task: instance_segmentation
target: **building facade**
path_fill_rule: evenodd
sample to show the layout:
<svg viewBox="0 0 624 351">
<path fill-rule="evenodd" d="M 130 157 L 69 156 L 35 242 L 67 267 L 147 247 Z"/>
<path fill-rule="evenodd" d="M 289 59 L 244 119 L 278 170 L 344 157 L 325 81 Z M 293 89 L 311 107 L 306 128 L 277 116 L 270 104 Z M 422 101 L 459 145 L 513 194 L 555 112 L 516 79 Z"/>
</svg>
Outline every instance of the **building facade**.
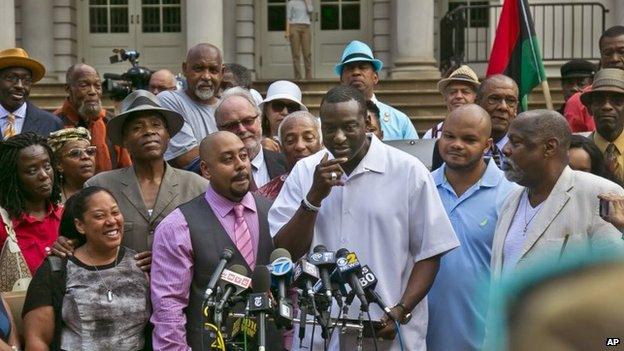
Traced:
<svg viewBox="0 0 624 351">
<path fill-rule="evenodd" d="M 284 36 L 286 0 L 1 0 L 0 5 L 0 22 L 16 24 L 0 31 L 0 48 L 17 46 L 25 48 L 31 55 L 44 63 L 48 70 L 46 80 L 50 82 L 64 82 L 64 71 L 73 63 L 84 62 L 94 66 L 101 72 L 121 73 L 130 67 L 128 63 L 109 63 L 113 48 L 134 49 L 140 52 L 140 64 L 151 69 L 167 68 L 178 74 L 188 48 L 199 42 L 210 42 L 222 48 L 225 62 L 236 62 L 252 69 L 258 79 L 289 78 L 293 76 L 289 45 Z M 349 40 L 358 39 L 371 44 L 376 56 L 386 63 L 381 76 L 390 78 L 439 77 L 440 41 L 440 21 L 449 10 L 465 4 L 498 5 L 503 1 L 445 0 L 313 0 L 314 8 L 312 28 L 313 38 L 313 74 L 315 78 L 329 78 L 344 46 Z M 544 9 L 541 16 L 535 13 L 536 30 L 547 39 L 549 34 L 569 31 L 565 24 L 567 18 L 581 28 L 578 35 L 572 34 L 572 42 L 583 47 L 594 41 L 599 33 L 580 38 L 590 14 L 585 12 L 575 13 Z M 496 25 L 497 15 L 493 9 L 481 25 L 485 30 L 468 29 L 465 34 L 467 47 L 486 52 Z M 604 27 L 624 23 L 624 0 L 596 0 L 605 10 Z M 555 3 L 548 0 L 530 0 L 530 4 Z M 570 0 L 564 2 L 574 4 L 582 1 Z M 561 63 L 554 61 L 551 66 L 556 67 Z"/>
</svg>

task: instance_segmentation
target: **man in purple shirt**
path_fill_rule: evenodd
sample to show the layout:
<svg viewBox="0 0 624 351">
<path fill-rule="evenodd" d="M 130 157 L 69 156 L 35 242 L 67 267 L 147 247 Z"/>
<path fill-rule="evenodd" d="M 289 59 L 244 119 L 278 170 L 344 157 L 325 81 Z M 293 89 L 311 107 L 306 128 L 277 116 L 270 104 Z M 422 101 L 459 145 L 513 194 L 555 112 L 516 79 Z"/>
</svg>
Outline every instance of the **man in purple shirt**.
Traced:
<svg viewBox="0 0 624 351">
<path fill-rule="evenodd" d="M 153 309 L 151 320 L 154 325 L 153 346 L 155 350 L 183 350 L 200 349 L 202 344 L 209 345 L 207 340 L 202 340 L 202 301 L 205 288 L 220 259 L 221 252 L 228 247 L 235 253 L 229 263 L 243 265 L 251 272 L 258 265 L 268 264 L 273 245 L 269 234 L 267 214 L 271 204 L 267 199 L 253 196 L 249 191 L 251 171 L 250 161 L 244 144 L 236 135 L 229 132 L 217 132 L 206 137 L 200 144 L 201 174 L 210 181 L 210 186 L 204 194 L 180 206 L 162 220 L 155 232 L 151 278 L 151 294 Z M 281 349 L 281 341 L 278 332 L 271 330 L 268 337 L 268 349 L 273 350 Z M 235 306 L 234 310 L 242 310 L 243 306 Z"/>
</svg>

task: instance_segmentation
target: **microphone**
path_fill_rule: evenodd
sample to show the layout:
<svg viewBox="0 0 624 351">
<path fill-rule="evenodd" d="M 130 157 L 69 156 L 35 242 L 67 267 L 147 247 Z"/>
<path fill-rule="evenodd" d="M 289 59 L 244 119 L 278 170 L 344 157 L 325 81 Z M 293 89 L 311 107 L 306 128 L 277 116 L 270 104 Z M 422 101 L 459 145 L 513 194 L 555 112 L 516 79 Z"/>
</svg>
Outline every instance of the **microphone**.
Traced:
<svg viewBox="0 0 624 351">
<path fill-rule="evenodd" d="M 293 312 L 293 308 L 287 297 L 287 287 L 290 283 L 293 264 L 292 262 L 290 253 L 286 250 L 282 248 L 278 248 L 271 253 L 270 259 L 272 263 L 271 264 L 272 285 L 277 286 L 278 296 L 278 302 L 276 320 L 277 327 L 285 327 L 288 329 L 292 328 Z"/>
<path fill-rule="evenodd" d="M 330 271 L 335 265 L 336 261 L 334 252 L 330 251 L 323 245 L 318 245 L 313 249 L 313 253 L 310 254 L 308 258 L 309 262 L 317 267 L 319 272 L 320 280 L 325 289 L 326 294 L 331 300 L 332 294 L 332 286 L 330 278 Z"/>
<path fill-rule="evenodd" d="M 370 268 L 365 264 L 358 275 L 359 282 L 367 297 L 370 301 L 375 303 L 384 311 L 387 316 L 393 320 L 395 320 L 391 314 L 391 310 L 383 300 L 379 294 L 374 290 L 378 281 L 376 277 Z"/>
<path fill-rule="evenodd" d="M 252 275 L 252 285 L 253 293 L 249 294 L 247 308 L 250 313 L 258 315 L 258 331 L 259 335 L 258 340 L 258 351 L 266 351 L 266 313 L 271 312 L 271 305 L 270 290 L 271 280 L 270 273 L 267 267 L 259 265 L 255 269 Z"/>
<path fill-rule="evenodd" d="M 313 286 L 315 282 L 319 279 L 319 271 L 317 267 L 306 260 L 308 259 L 301 257 L 303 258 L 299 259 L 293 270 L 293 284 L 297 287 L 305 291 L 308 296 L 314 296 L 314 291 Z"/>
<path fill-rule="evenodd" d="M 211 297 L 215 290 L 217 284 L 222 273 L 225 268 L 226 264 L 230 261 L 233 255 L 233 251 L 231 249 L 227 248 L 222 251 L 220 260 L 207 285 L 203 298 L 204 301 L 206 301 Z"/>
<path fill-rule="evenodd" d="M 343 248 L 339 249 L 335 255 L 339 258 L 336 260 L 337 268 L 345 282 L 350 286 L 352 290 L 357 296 L 361 303 L 361 311 L 368 311 L 368 303 L 357 275 L 361 273 L 361 266 L 355 253 Z"/>
<path fill-rule="evenodd" d="M 250 287 L 251 279 L 247 275 L 248 271 L 243 265 L 232 265 L 229 269 L 225 269 L 221 275 L 221 284 L 223 287 L 224 292 L 216 306 L 217 313 L 220 313 L 232 295 L 237 295 Z"/>
</svg>

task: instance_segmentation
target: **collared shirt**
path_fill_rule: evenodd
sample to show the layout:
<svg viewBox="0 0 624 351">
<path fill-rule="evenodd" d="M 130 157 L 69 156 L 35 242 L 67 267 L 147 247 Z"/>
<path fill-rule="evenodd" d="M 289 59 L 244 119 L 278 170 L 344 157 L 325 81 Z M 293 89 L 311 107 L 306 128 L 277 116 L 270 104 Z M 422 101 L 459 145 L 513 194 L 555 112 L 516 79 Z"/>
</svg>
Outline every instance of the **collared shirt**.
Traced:
<svg viewBox="0 0 624 351">
<path fill-rule="evenodd" d="M 392 107 L 377 100 L 376 96 L 374 94 L 371 99 L 380 110 L 380 117 L 381 127 L 384 133 L 384 140 L 417 139 L 419 138 L 415 128 L 406 114 Z"/>
<path fill-rule="evenodd" d="M 618 166 L 614 173 L 617 178 L 622 182 L 624 179 L 624 131 L 612 142 L 615 146 L 615 153 L 617 154 Z M 592 133 L 592 139 L 602 153 L 604 155 L 608 146 L 611 142 L 608 141 L 597 132 Z"/>
<path fill-rule="evenodd" d="M 565 104 L 564 112 L 563 114 L 568 122 L 573 133 L 593 131 L 596 129 L 594 119 L 587 109 L 583 104 L 580 99 L 581 94 L 588 91 L 591 91 L 591 85 L 579 92 L 572 95 Z"/>
<path fill-rule="evenodd" d="M 333 187 L 330 193 L 323 201 L 315 223 L 314 234 L 311 247 L 322 244 L 334 252 L 343 247 L 356 253 L 361 263 L 369 266 L 379 279 L 376 291 L 388 305 L 392 305 L 398 302 L 402 296 L 415 262 L 436 256 L 456 247 L 459 243 L 443 207 L 432 177 L 426 168 L 418 159 L 385 144 L 372 135 L 370 147 L 365 156 L 349 176 L 343 175 L 344 186 Z M 273 237 L 290 220 L 300 206 L 301 201 L 311 188 L 315 167 L 328 151 L 323 149 L 313 155 L 298 161 L 286 180 L 269 213 L 270 230 Z M 403 339 L 411 346 L 405 350 L 424 350 L 427 325 L 427 302 L 424 298 L 413 311 L 414 318 L 402 328 Z M 333 340 L 338 340 L 344 350 L 355 350 L 356 341 L 353 335 L 334 336 Z M 399 350 L 398 340 L 379 342 L 383 350 Z M 350 308 L 349 317 L 357 319 L 360 304 L 356 300 Z M 378 320 L 382 314 L 378 308 L 371 308 L 370 313 L 373 320 Z M 311 333 L 306 333 L 306 340 L 303 344 L 308 346 Z M 318 336 L 314 339 L 322 345 L 322 339 Z M 294 342 L 293 349 L 300 343 Z"/>
<path fill-rule="evenodd" d="M 314 9 L 312 5 L 312 0 L 289 0 L 286 5 L 287 21 L 291 24 L 310 24 L 310 15 Z"/>
<path fill-rule="evenodd" d="M 506 179 L 503 172 L 490 160 L 485 171 L 480 180 L 458 197 L 445 176 L 445 165 L 432 173 L 442 202 L 462 246 L 442 256 L 439 270 L 433 285 L 428 295 L 429 309 L 429 321 L 427 339 L 428 350 L 482 350 L 485 327 L 486 307 L 479 295 L 486 290 L 485 284 L 490 275 L 490 263 L 493 236 L 501 207 L 510 190 L 518 186 Z"/>
<path fill-rule="evenodd" d="M 182 212 L 177 208 L 161 221 L 155 232 L 152 255 L 153 261 L 159 264 L 152 264 L 151 275 L 151 295 L 153 310 L 151 321 L 154 325 L 153 338 L 153 350 L 191 350 L 187 343 L 186 336 L 186 316 L 184 310 L 188 304 L 190 287 L 193 277 L 194 254 L 188 224 Z M 210 186 L 205 194 L 205 198 L 223 227 L 235 243 L 234 232 L 235 216 L 233 210 L 235 203 L 216 193 Z M 247 193 L 240 202 L 245 207 L 244 216 L 250 230 L 254 252 L 258 250 L 259 224 L 257 217 L 255 201 L 252 194 Z"/>
<path fill-rule="evenodd" d="M 45 249 L 47 247 L 51 247 L 58 237 L 58 231 L 63 208 L 61 205 L 50 205 L 48 207 L 47 213 L 44 218 L 40 220 L 24 212 L 19 218 L 11 218 L 13 227 L 16 234 L 17 241 L 26 262 L 33 275 L 47 256 Z M 7 232 L 1 217 L 0 219 L 0 247 L 2 247 L 7 239 Z"/>
<path fill-rule="evenodd" d="M 262 148 L 260 148 L 260 152 L 254 158 L 251 162 L 252 170 L 252 174 L 257 187 L 259 188 L 266 184 L 271 180 L 266 163 L 264 157 L 264 153 Z"/>
<path fill-rule="evenodd" d="M 443 122 L 439 122 L 435 127 L 428 130 L 427 131 L 423 137 L 423 139 L 431 139 L 440 138 L 442 133 L 443 126 Z"/>
<path fill-rule="evenodd" d="M 6 110 L 0 103 L 0 133 L 3 133 L 8 124 L 8 120 L 7 118 L 9 113 L 12 113 L 15 117 L 14 127 L 17 134 L 21 133 L 25 121 L 27 109 L 27 104 L 23 103 L 19 108 L 12 112 Z"/>
<path fill-rule="evenodd" d="M 184 154 L 198 146 L 201 141 L 208 135 L 217 131 L 217 127 L 214 115 L 215 105 L 200 104 L 191 99 L 184 90 L 177 90 L 175 91 L 164 91 L 158 94 L 158 98 L 162 106 L 180 113 L 184 119 L 184 124 L 181 130 L 174 136 L 170 139 L 168 148 L 165 153 L 165 159 L 168 161 Z"/>
<path fill-rule="evenodd" d="M 502 163 L 505 159 L 506 158 L 503 152 L 503 150 L 504 146 L 508 143 L 509 139 L 508 135 L 506 133 L 497 143 L 496 141 L 496 145 L 499 151 L 500 162 Z M 490 148 L 484 155 L 491 158 L 492 154 L 492 150 Z"/>
</svg>

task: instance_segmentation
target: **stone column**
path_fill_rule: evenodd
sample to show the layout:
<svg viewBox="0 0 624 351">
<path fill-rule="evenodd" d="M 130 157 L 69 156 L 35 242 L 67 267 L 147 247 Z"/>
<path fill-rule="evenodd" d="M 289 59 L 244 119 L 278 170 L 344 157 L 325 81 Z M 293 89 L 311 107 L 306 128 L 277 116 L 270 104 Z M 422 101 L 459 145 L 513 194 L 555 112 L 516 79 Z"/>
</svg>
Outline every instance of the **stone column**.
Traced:
<svg viewBox="0 0 624 351">
<path fill-rule="evenodd" d="M 0 32 L 0 48 L 3 49 L 15 47 L 15 5 L 14 0 L 4 0 L 0 2 L 0 23 L 6 24 Z"/>
<path fill-rule="evenodd" d="M 393 40 L 393 60 L 394 66 L 391 71 L 391 78 L 439 78 L 440 76 L 434 56 L 434 0 L 395 0 L 393 4 L 393 18 L 395 19 L 392 30 Z"/>
<path fill-rule="evenodd" d="M 624 21 L 624 3 L 623 1 L 619 1 L 615 0 L 617 1 L 613 1 L 614 7 L 612 25 L 621 25 Z M 606 28 L 609 28 L 609 25 L 606 25 Z"/>
<path fill-rule="evenodd" d="M 46 77 L 56 79 L 53 73 L 55 69 L 54 60 L 54 48 L 53 1 L 27 0 L 21 0 L 22 35 L 21 36 L 24 49 L 28 52 L 29 56 L 41 62 L 46 67 Z"/>
<path fill-rule="evenodd" d="M 186 33 L 187 49 L 199 43 L 209 43 L 215 45 L 223 51 L 224 46 L 223 27 L 223 0 L 186 0 Z"/>
</svg>

